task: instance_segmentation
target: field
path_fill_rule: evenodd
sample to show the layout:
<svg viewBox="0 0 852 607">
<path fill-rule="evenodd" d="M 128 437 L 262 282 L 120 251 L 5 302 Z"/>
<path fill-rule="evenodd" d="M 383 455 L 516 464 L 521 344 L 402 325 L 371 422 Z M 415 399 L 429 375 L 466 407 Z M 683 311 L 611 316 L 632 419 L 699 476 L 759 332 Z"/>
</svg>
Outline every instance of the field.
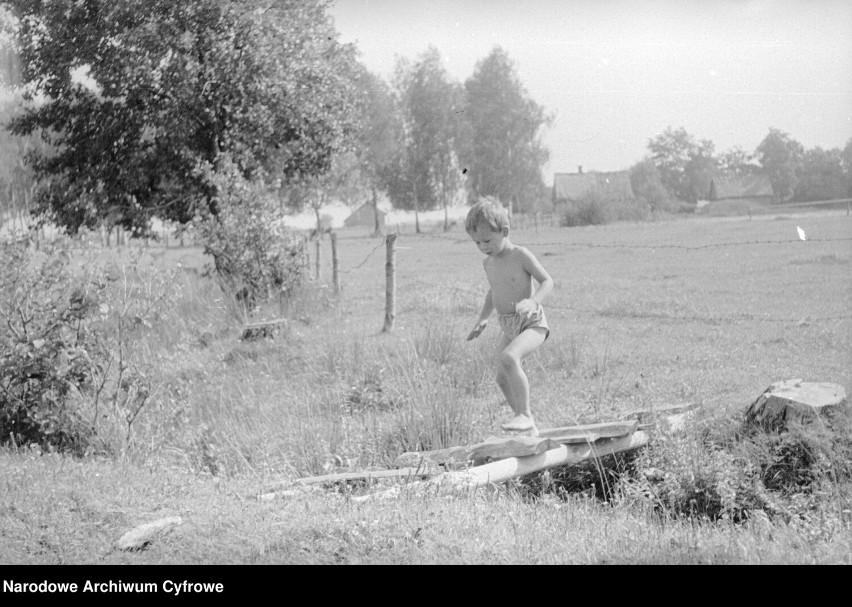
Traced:
<svg viewBox="0 0 852 607">
<path fill-rule="evenodd" d="M 78 459 L 24 449 L 0 453 L 0 563 L 224 563 L 852 563 L 849 505 L 841 489 L 795 520 L 680 517 L 622 493 L 601 500 L 592 489 L 531 493 L 523 482 L 494 487 L 464 497 L 407 496 L 387 502 L 359 503 L 350 498 L 370 489 L 351 487 L 258 502 L 255 496 L 301 476 L 390 467 L 401 452 L 471 443 L 497 434 L 509 411 L 493 381 L 492 360 L 498 337 L 494 321 L 478 341 L 465 342 L 487 291 L 480 255 L 461 228 L 448 232 L 402 233 L 397 240 L 397 315 L 393 332 L 383 334 L 385 262 L 382 240 L 344 231 L 339 234 L 342 292 L 332 294 L 327 240 L 322 277 L 289 302 L 262 311 L 259 317 L 287 319 L 274 339 L 240 341 L 244 316 L 200 270 L 205 262 L 199 249 L 140 248 L 137 264 L 154 272 L 180 266 L 173 305 L 134 345 L 135 360 L 153 382 L 152 399 L 129 431 L 116 426 L 109 453 Z M 695 218 L 579 228 L 530 228 L 511 232 L 512 240 L 533 250 L 554 278 L 557 287 L 544 305 L 553 334 L 526 363 L 539 427 L 612 420 L 629 409 L 685 402 L 699 402 L 704 432 L 736 424 L 749 404 L 772 382 L 794 378 L 838 383 L 852 390 L 852 219 L 840 212 L 754 218 Z M 115 551 L 116 539 L 136 525 L 174 514 L 184 522 L 140 552 Z M 99 251 L 100 258 L 130 264 L 128 249 Z M 797 225 L 807 232 L 806 242 L 798 239 Z"/>
</svg>

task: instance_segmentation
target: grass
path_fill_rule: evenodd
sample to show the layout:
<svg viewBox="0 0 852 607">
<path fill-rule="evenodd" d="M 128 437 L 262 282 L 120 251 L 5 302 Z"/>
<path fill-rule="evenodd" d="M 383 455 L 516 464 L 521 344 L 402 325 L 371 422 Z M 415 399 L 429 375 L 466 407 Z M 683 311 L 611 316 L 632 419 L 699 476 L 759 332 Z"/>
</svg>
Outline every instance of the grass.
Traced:
<svg viewBox="0 0 852 607">
<path fill-rule="evenodd" d="M 240 341 L 242 315 L 201 272 L 200 249 L 149 249 L 143 262 L 167 269 L 180 262 L 184 270 L 175 307 L 132 346 L 153 384 L 151 402 L 134 423 L 132 443 L 117 457 L 78 460 L 20 449 L 0 453 L 0 563 L 852 563 L 848 517 L 835 496 L 814 497 L 803 518 L 753 516 L 741 521 L 679 516 L 673 501 L 661 509 L 623 489 L 605 504 L 584 492 L 544 492 L 532 497 L 521 483 L 483 490 L 465 498 L 405 497 L 392 502 L 363 504 L 350 501 L 348 492 L 319 491 L 268 503 L 253 499 L 266 487 L 302 476 L 391 466 L 401 452 L 467 444 L 496 434 L 509 411 L 493 381 L 492 359 L 499 336 L 493 326 L 474 342 L 464 341 L 487 291 L 480 256 L 462 231 L 400 236 L 397 257 L 397 319 L 393 333 L 383 335 L 384 258 L 371 252 L 376 240 L 339 234 L 343 294 L 335 299 L 320 281 L 291 302 L 259 312 L 264 318 L 288 318 L 287 326 L 272 340 Z M 545 306 L 553 333 L 547 343 L 527 361 L 534 411 L 542 427 L 609 420 L 630 409 L 694 400 L 718 422 L 735 419 L 771 382 L 794 377 L 852 386 L 852 362 L 847 267 L 852 251 L 850 237 L 852 222 L 843 216 L 813 214 L 803 218 L 731 220 L 709 218 L 577 228 L 543 228 L 512 232 L 513 240 L 532 249 L 558 284 Z M 740 478 L 736 462 L 721 458 L 698 469 L 688 454 L 702 454 L 707 438 L 696 432 L 694 445 L 655 444 L 646 465 L 668 466 L 678 479 L 696 469 Z M 113 543 L 132 526 L 170 515 L 181 515 L 185 522 L 140 553 L 115 552 Z M 796 239 L 796 224 L 807 230 L 809 242 Z M 760 452 L 737 452 L 759 462 Z"/>
</svg>

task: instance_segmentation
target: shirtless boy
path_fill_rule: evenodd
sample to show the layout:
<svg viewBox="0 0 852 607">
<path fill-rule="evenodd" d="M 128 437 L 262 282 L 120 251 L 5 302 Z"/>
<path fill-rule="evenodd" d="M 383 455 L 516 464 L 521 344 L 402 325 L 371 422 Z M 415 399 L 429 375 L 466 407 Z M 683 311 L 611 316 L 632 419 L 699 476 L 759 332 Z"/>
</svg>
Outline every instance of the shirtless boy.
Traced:
<svg viewBox="0 0 852 607">
<path fill-rule="evenodd" d="M 509 224 L 507 211 L 493 198 L 485 197 L 473 206 L 467 215 L 465 228 L 481 252 L 486 255 L 483 264 L 490 287 L 476 325 L 468 336 L 468 341 L 478 337 L 486 327 L 489 316 L 496 309 L 503 336 L 499 348 L 498 370 L 496 380 L 515 416 L 500 427 L 507 432 L 523 432 L 536 436 L 538 431 L 529 407 L 529 381 L 520 364 L 523 359 L 544 343 L 550 331 L 540 302 L 553 290 L 554 282 L 548 273 L 528 249 L 514 244 L 508 239 Z M 533 278 L 539 284 L 534 290 Z"/>
</svg>

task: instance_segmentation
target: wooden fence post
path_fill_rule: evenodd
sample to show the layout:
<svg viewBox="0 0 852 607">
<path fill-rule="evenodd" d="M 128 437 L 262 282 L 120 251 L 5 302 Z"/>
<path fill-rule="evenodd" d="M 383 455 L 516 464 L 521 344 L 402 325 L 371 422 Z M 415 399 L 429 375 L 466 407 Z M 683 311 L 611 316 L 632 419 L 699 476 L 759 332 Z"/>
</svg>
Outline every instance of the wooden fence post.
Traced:
<svg viewBox="0 0 852 607">
<path fill-rule="evenodd" d="M 307 235 L 302 235 L 302 261 L 303 273 L 305 277 L 308 277 L 310 273 L 310 264 L 309 241 Z"/>
<path fill-rule="evenodd" d="M 335 296 L 340 294 L 340 284 L 338 268 L 337 234 L 333 232 L 331 234 L 332 263 L 333 279 L 333 288 Z"/>
<path fill-rule="evenodd" d="M 396 234 L 389 234 L 386 238 L 386 304 L 384 325 L 381 332 L 389 332 L 392 330 L 395 317 L 395 243 L 397 236 Z"/>
<path fill-rule="evenodd" d="M 317 234 L 316 247 L 315 272 L 315 278 L 318 282 L 320 278 L 321 264 L 321 235 Z"/>
</svg>

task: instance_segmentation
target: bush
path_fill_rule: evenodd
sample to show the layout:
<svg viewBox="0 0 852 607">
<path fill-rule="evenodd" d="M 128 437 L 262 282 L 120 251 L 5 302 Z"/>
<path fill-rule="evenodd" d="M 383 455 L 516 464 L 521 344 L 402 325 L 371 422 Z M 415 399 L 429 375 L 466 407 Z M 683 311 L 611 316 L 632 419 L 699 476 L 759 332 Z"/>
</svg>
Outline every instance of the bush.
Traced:
<svg viewBox="0 0 852 607">
<path fill-rule="evenodd" d="M 0 384 L 0 444 L 36 444 L 45 449 L 83 453 L 88 444 L 92 429 L 83 420 L 80 412 L 65 405 L 70 393 L 83 391 L 91 387 L 95 371 L 102 354 L 97 338 L 90 329 L 90 322 L 100 311 L 105 284 L 90 276 L 76 280 L 68 270 L 69 260 L 67 250 L 57 250 L 39 260 L 31 259 L 25 246 L 17 244 L 1 244 L 0 249 Z"/>
<path fill-rule="evenodd" d="M 205 253 L 211 255 L 214 261 L 213 269 L 224 290 L 244 306 L 247 312 L 253 311 L 260 303 L 276 297 L 291 295 L 296 287 L 303 283 L 305 277 L 304 254 L 304 242 L 277 221 L 274 212 L 275 204 L 261 187 L 245 180 L 226 165 L 223 171 L 209 177 L 220 193 L 218 200 L 218 214 L 197 219 L 198 229 L 205 242 Z"/>
<path fill-rule="evenodd" d="M 645 221 L 649 216 L 651 208 L 645 199 L 629 200 L 609 200 L 601 191 L 594 189 L 574 203 L 569 202 L 560 219 L 560 225 L 564 227 L 572 227 L 586 225 L 601 225 L 616 221 Z"/>
</svg>

